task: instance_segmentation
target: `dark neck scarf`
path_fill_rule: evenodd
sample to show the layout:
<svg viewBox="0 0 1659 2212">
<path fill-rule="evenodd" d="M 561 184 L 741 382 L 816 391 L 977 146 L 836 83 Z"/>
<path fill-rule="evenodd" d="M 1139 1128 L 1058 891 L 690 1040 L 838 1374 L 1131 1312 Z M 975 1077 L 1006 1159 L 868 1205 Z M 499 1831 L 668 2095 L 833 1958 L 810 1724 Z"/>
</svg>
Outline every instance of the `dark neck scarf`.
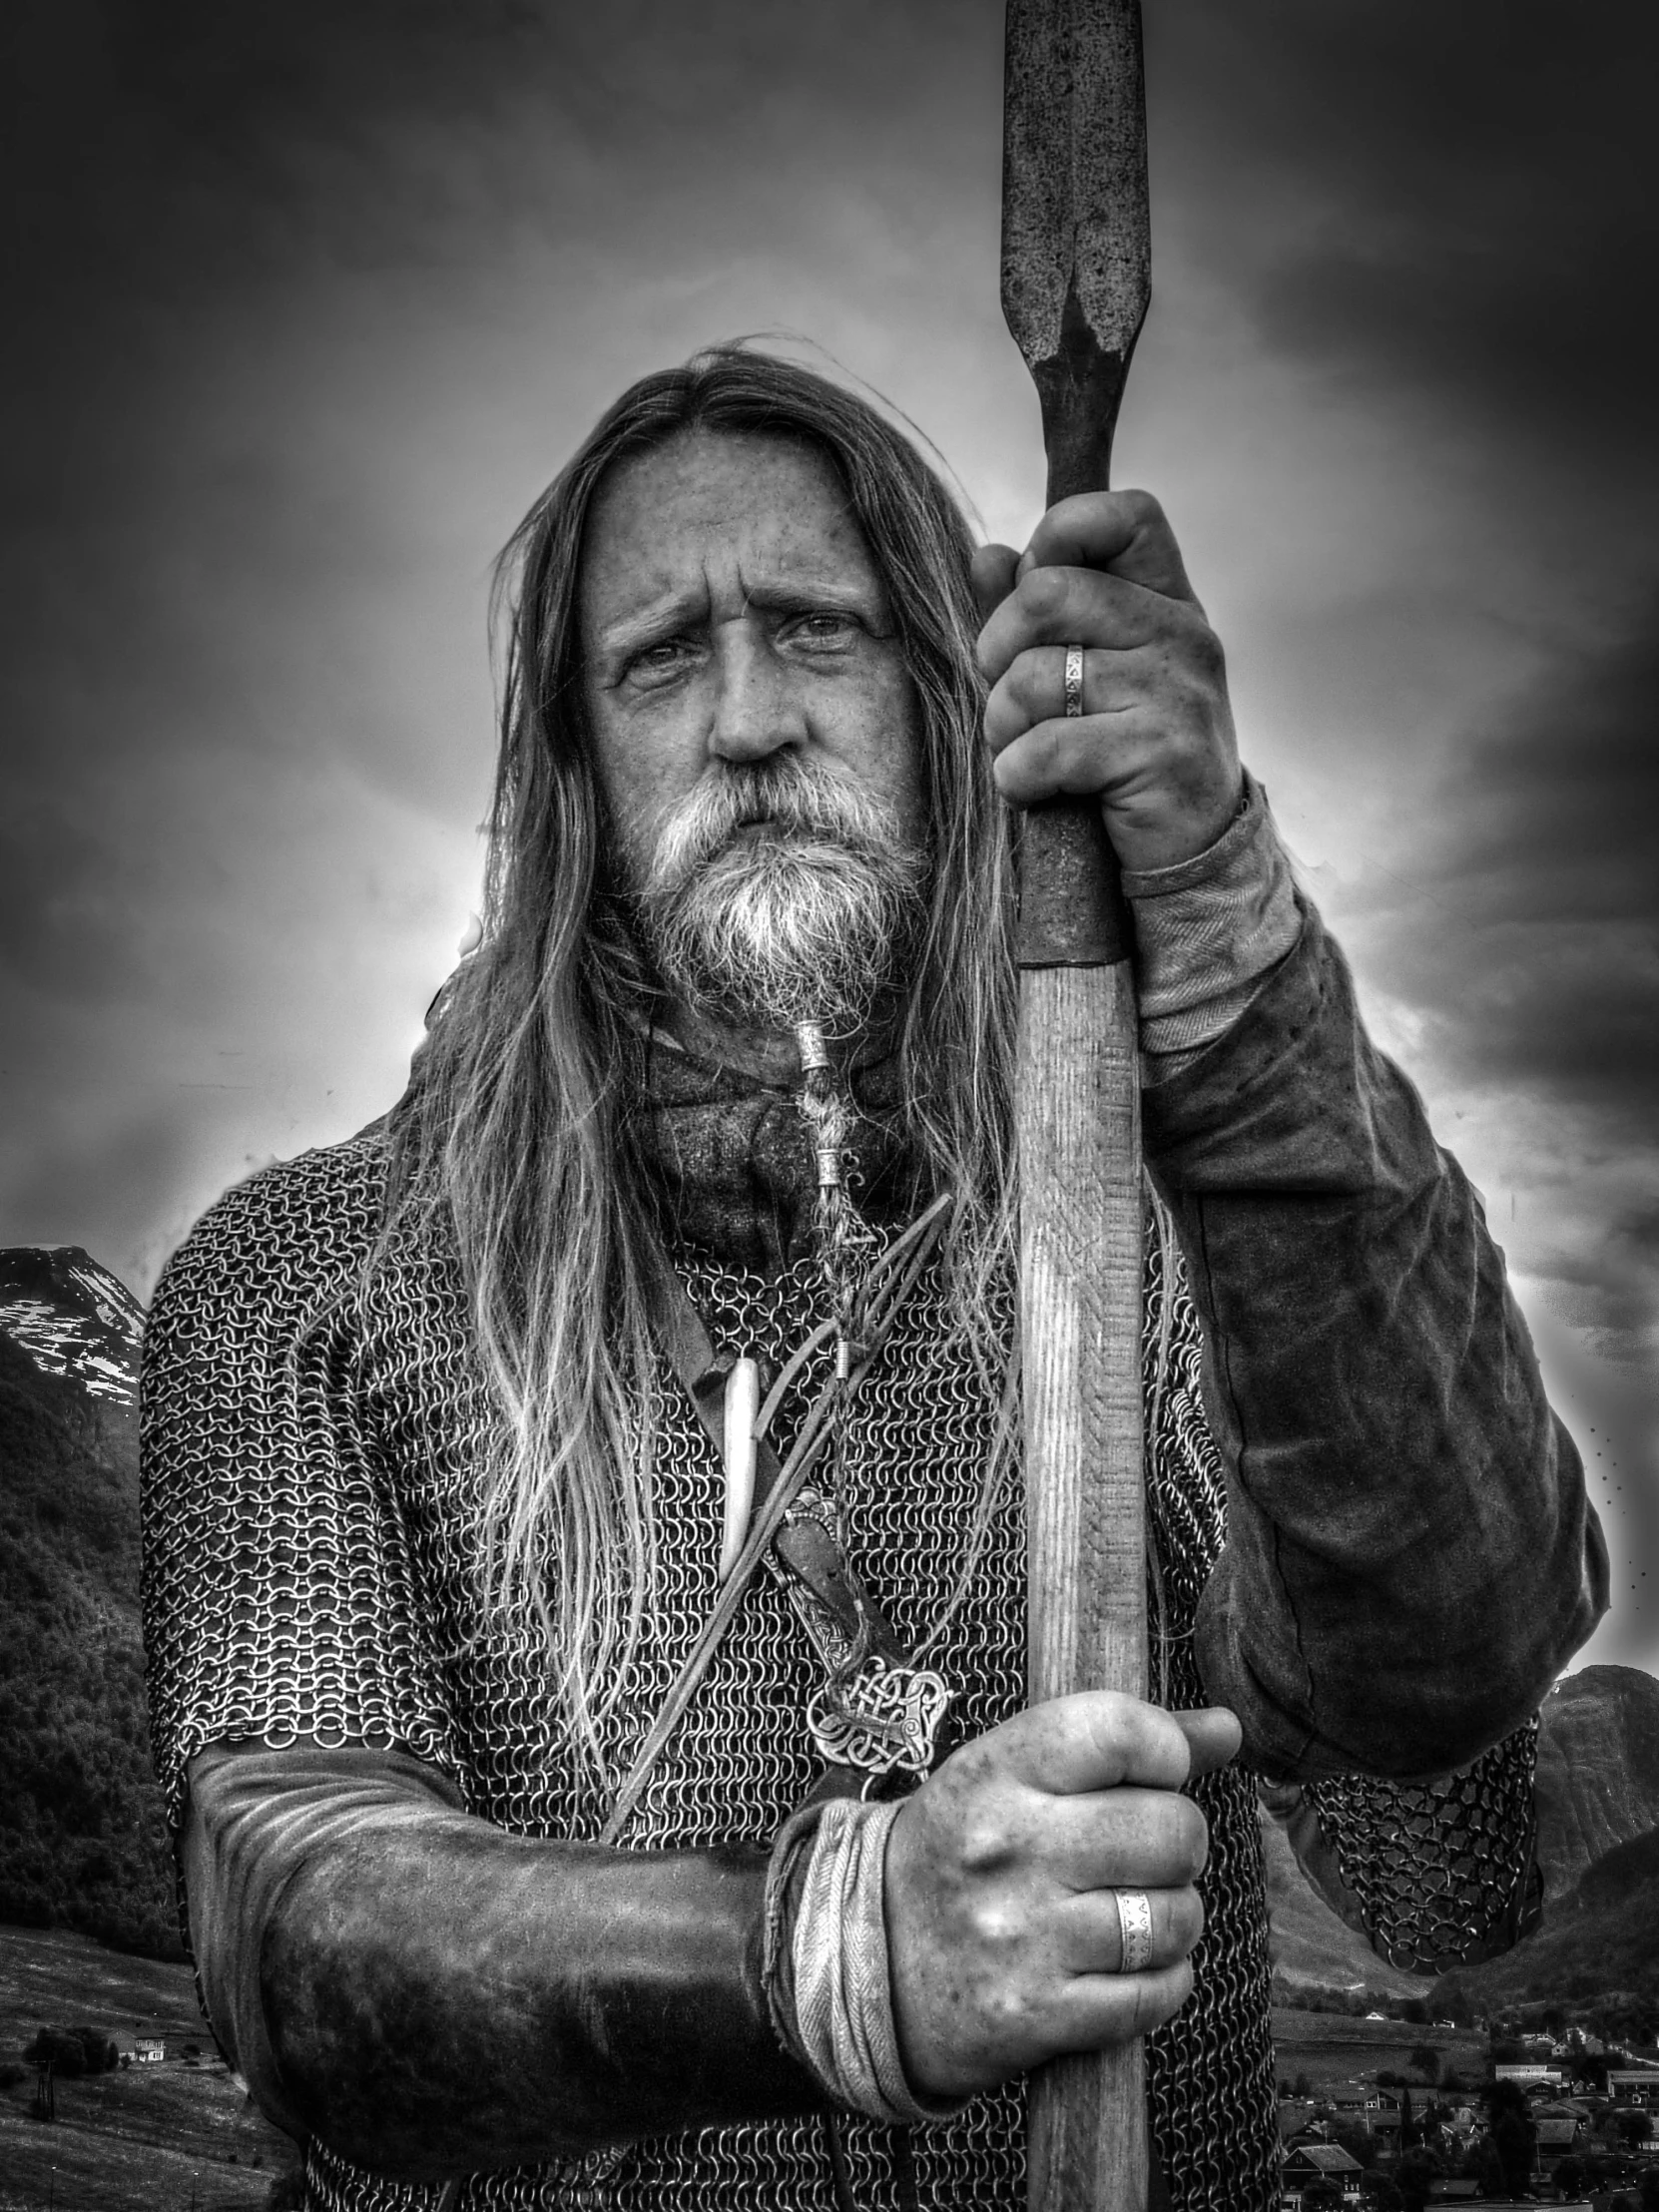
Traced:
<svg viewBox="0 0 1659 2212">
<path fill-rule="evenodd" d="M 669 1239 L 711 1252 L 728 1264 L 775 1275 L 809 1252 L 818 1175 L 812 1137 L 793 1099 L 800 1079 L 769 1081 L 653 1032 L 645 1045 L 642 1089 L 629 1125 L 637 1153 L 655 1185 Z M 862 1215 L 877 1228 L 908 1218 L 923 1200 L 919 1169 L 903 1142 L 898 1056 L 888 1053 L 840 1073 L 858 1113 L 849 1188 Z"/>
</svg>

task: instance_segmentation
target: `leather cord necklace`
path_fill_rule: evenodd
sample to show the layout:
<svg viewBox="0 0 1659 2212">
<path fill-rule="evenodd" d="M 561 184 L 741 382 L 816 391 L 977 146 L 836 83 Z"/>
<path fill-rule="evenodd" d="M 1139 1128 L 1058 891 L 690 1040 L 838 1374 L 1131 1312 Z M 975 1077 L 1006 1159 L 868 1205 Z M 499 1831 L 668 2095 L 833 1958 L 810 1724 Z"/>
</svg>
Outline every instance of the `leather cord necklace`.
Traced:
<svg viewBox="0 0 1659 2212">
<path fill-rule="evenodd" d="M 805 1805 L 836 1796 L 866 1796 L 900 1771 L 917 1778 L 943 1757 L 942 1730 L 950 1693 L 938 1673 L 917 1667 L 839 1545 L 830 1504 L 806 1483 L 830 1443 L 933 1252 L 952 1201 L 944 1193 L 877 1256 L 864 1283 L 859 1341 L 852 1358 L 832 1319 L 811 1333 L 780 1373 L 752 1420 L 753 1495 L 748 1529 L 713 1609 L 620 1790 L 599 1842 L 614 1847 L 725 1634 L 763 1557 L 781 1574 L 830 1677 L 809 1706 L 808 1722 L 827 1768 Z M 666 1252 L 659 1248 L 649 1296 L 658 1341 L 723 1459 L 732 1454 L 729 1387 L 738 1359 L 717 1353 L 701 1315 Z M 814 1356 L 836 1340 L 836 1370 L 808 1409 L 788 1459 L 780 1463 L 768 1432 L 783 1398 Z M 858 2212 L 839 2113 L 821 2114 L 836 2212 Z M 908 2130 L 898 2129 L 888 2145 L 900 2212 L 919 2212 L 919 2191 Z"/>
<path fill-rule="evenodd" d="M 738 1611 L 757 1568 L 771 1548 L 831 1677 L 810 1708 L 809 1722 L 829 1770 L 813 1796 L 867 1794 L 891 1773 L 925 1774 L 941 1755 L 940 1734 L 949 1693 L 938 1674 L 911 1666 L 909 1655 L 839 1547 L 825 1500 L 808 1486 L 933 1252 L 951 1205 L 948 1192 L 937 1198 L 871 1262 L 864 1286 L 864 1327 L 846 1371 L 831 1376 L 807 1410 L 788 1458 L 780 1461 L 767 1433 L 789 1387 L 835 1333 L 832 1321 L 812 1332 L 778 1376 L 754 1419 L 755 1495 L 747 1534 L 713 1607 L 613 1803 L 599 1843 L 614 1847 Z M 661 1252 L 651 1291 L 652 1319 L 662 1348 L 718 1449 L 726 1449 L 726 1385 L 734 1361 L 720 1355 L 666 1252 Z"/>
</svg>

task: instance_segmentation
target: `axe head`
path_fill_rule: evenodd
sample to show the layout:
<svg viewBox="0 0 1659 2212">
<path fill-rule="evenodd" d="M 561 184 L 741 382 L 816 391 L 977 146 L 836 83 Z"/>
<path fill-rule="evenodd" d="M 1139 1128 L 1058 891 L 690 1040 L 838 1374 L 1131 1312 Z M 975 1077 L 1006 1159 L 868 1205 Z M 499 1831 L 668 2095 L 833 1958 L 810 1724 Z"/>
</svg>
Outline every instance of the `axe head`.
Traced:
<svg viewBox="0 0 1659 2212">
<path fill-rule="evenodd" d="M 1128 365 L 1150 299 L 1150 250 L 1140 0 L 1007 0 L 1006 23 L 1001 293 L 1005 319 L 1038 385 L 1049 461 L 1049 500 L 1107 486 L 1112 435 Z"/>
</svg>

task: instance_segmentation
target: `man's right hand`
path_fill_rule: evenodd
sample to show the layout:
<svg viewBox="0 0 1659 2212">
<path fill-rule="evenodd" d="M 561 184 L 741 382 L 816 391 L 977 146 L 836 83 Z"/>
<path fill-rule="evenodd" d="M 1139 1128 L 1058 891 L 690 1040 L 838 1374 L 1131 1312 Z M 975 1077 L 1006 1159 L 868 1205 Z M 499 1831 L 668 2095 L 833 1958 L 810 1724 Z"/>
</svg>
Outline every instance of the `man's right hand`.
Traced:
<svg viewBox="0 0 1659 2212">
<path fill-rule="evenodd" d="M 1029 1710 L 955 1752 L 900 1810 L 886 1852 L 884 1894 L 895 2024 L 906 2075 L 918 2095 L 940 2097 L 968 2095 L 1064 2052 L 1100 2048 L 1144 2033 L 1176 2013 L 1192 1988 L 1187 1955 L 1202 1933 L 1204 1914 L 1195 1884 L 1208 1852 L 1207 1823 L 1182 1786 L 1234 1758 L 1242 1741 L 1238 1721 L 1222 1708 L 1173 1714 L 1116 1692 L 1075 1694 Z M 1152 1911 L 1153 1963 L 1144 1973 L 1122 1974 L 1117 1888 L 1146 1891 Z"/>
</svg>

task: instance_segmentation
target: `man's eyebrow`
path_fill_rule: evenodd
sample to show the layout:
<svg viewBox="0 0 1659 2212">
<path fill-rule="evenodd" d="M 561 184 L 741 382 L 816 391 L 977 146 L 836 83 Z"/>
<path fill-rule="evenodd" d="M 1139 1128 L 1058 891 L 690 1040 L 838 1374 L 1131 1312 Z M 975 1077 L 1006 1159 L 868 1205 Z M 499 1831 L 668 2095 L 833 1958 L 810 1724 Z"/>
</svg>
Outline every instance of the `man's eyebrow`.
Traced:
<svg viewBox="0 0 1659 2212">
<path fill-rule="evenodd" d="M 868 584 L 840 579 L 809 576 L 757 583 L 746 591 L 747 602 L 766 611 L 794 611 L 815 606 L 830 605 L 851 607 L 868 603 L 875 595 Z"/>
<path fill-rule="evenodd" d="M 768 615 L 790 616 L 830 610 L 859 614 L 884 625 L 888 618 L 883 594 L 873 593 L 867 584 L 825 578 L 760 583 L 747 591 L 745 603 Z M 688 622 L 706 618 L 708 601 L 702 592 L 688 590 L 621 617 L 600 629 L 595 642 L 599 653 L 613 662 L 675 633 Z"/>
<path fill-rule="evenodd" d="M 599 651 L 610 657 L 623 655 L 677 631 L 688 622 L 707 615 L 707 595 L 699 591 L 684 591 L 620 617 L 599 629 L 596 640 Z"/>
<path fill-rule="evenodd" d="M 747 603 L 765 614 L 788 617 L 823 612 L 843 612 L 859 616 L 882 634 L 890 619 L 884 593 L 867 583 L 824 578 L 807 578 L 758 584 L 747 593 Z"/>
</svg>

